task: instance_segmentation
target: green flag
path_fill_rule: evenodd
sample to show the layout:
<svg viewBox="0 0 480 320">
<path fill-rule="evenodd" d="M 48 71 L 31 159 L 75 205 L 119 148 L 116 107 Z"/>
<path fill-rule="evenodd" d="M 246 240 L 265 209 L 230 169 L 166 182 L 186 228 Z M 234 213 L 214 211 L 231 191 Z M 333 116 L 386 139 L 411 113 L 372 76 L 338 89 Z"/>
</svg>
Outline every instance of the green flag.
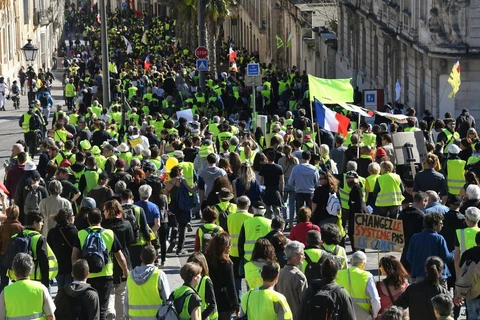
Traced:
<svg viewBox="0 0 480 320">
<path fill-rule="evenodd" d="M 289 33 L 287 40 L 287 44 L 286 47 L 289 48 L 291 46 L 292 42 L 292 40 L 294 37 L 292 33 Z"/>
<path fill-rule="evenodd" d="M 282 47 L 283 47 L 284 43 L 283 41 L 277 33 L 276 37 L 277 45 L 277 49 L 278 49 Z"/>
<path fill-rule="evenodd" d="M 327 104 L 353 102 L 353 94 L 354 90 L 350 82 L 352 79 L 328 79 L 318 78 L 308 74 L 309 91 L 310 95 L 310 101 L 314 101 L 314 97 L 321 101 L 322 103 Z"/>
</svg>

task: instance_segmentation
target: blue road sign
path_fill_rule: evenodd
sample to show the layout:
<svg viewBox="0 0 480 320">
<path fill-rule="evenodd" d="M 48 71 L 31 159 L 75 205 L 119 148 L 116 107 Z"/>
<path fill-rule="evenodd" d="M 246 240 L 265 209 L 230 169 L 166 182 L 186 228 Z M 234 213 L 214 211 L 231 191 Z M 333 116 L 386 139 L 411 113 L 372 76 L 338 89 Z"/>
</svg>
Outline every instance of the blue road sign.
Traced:
<svg viewBox="0 0 480 320">
<path fill-rule="evenodd" d="M 199 71 L 208 71 L 208 60 L 206 59 L 197 59 L 196 62 L 196 69 Z"/>
<path fill-rule="evenodd" d="M 261 75 L 260 74 L 260 68 L 258 63 L 251 63 L 247 65 L 247 76 L 253 76 L 253 77 Z"/>
<path fill-rule="evenodd" d="M 125 9 L 127 8 L 127 3 L 126 2 L 122 2 L 122 8 Z"/>
<path fill-rule="evenodd" d="M 370 93 L 366 95 L 366 101 L 369 103 L 375 103 L 376 101 L 375 102 L 376 98 L 376 94 L 374 93 Z"/>
</svg>

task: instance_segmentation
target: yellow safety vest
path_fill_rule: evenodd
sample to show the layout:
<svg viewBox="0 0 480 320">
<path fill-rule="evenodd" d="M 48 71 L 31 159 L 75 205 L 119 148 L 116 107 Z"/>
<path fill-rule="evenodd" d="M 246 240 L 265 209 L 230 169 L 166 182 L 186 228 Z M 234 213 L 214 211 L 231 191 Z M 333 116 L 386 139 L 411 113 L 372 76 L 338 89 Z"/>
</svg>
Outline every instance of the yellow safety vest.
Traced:
<svg viewBox="0 0 480 320">
<path fill-rule="evenodd" d="M 375 185 L 379 176 L 381 175 L 377 174 L 374 174 L 376 175 L 369 175 L 366 179 L 366 190 L 370 193 L 372 193 L 374 190 Z"/>
<path fill-rule="evenodd" d="M 455 142 L 454 141 L 460 137 L 458 132 L 454 132 L 453 134 L 447 129 L 443 129 L 442 132 L 446 135 L 447 139 L 447 144 L 443 146 L 443 152 L 444 154 L 448 154 L 448 149 L 451 144 Z"/>
<path fill-rule="evenodd" d="M 262 216 L 253 216 L 252 218 L 245 221 L 243 225 L 244 227 L 245 234 L 244 253 L 245 251 L 244 258 L 248 261 L 250 261 L 254 246 L 256 242 L 259 238 L 263 237 L 271 231 L 271 220 L 266 218 Z"/>
<path fill-rule="evenodd" d="M 23 133 L 28 133 L 35 130 L 30 130 L 30 120 L 32 116 L 32 115 L 28 113 L 25 113 L 23 117 L 22 128 Z"/>
<path fill-rule="evenodd" d="M 371 311 L 370 298 L 365 292 L 366 287 L 369 277 L 369 272 L 360 269 L 356 267 L 350 267 L 350 268 L 338 271 L 337 276 L 335 280 L 339 285 L 346 289 L 350 296 L 353 302 L 358 304 L 360 307 L 366 311 Z"/>
<path fill-rule="evenodd" d="M 322 250 L 318 248 L 309 248 L 304 250 L 305 255 L 308 256 L 313 263 L 317 263 L 321 258 L 323 254 L 323 250 Z M 302 263 L 301 271 L 305 274 L 305 271 L 308 264 L 308 263 L 305 258 Z"/>
<path fill-rule="evenodd" d="M 456 232 L 457 239 L 460 246 L 459 248 L 460 250 L 460 255 L 461 255 L 467 250 L 476 246 L 476 242 L 475 239 L 476 235 L 480 230 L 480 228 L 476 227 L 468 227 L 464 229 L 457 229 Z"/>
<path fill-rule="evenodd" d="M 158 311 L 163 302 L 162 298 L 160 297 L 158 284 L 162 271 L 156 268 L 147 281 L 140 285 L 133 280 L 130 273 L 127 280 L 128 304 L 128 313 L 129 319 L 146 319 L 147 317 L 153 319 Z"/>
<path fill-rule="evenodd" d="M 42 235 L 36 231 L 26 229 L 22 232 L 26 235 L 31 237 L 32 259 L 33 257 L 34 265 L 30 278 L 37 281 L 41 281 L 42 277 L 39 265 L 37 252 L 37 245 L 38 241 Z M 49 279 L 55 278 L 58 273 L 58 262 L 56 257 L 51 248 L 48 244 L 45 237 L 44 241 L 45 241 L 47 248 L 47 255 L 49 271 Z M 12 269 L 8 269 L 7 275 L 11 280 L 15 281 L 16 279 L 15 275 Z M 13 238 L 19 236 L 16 234 L 11 237 Z"/>
<path fill-rule="evenodd" d="M 470 164 L 475 163 L 479 161 L 480 161 L 480 157 L 475 155 L 473 155 L 469 157 L 467 161 L 467 165 Z"/>
<path fill-rule="evenodd" d="M 226 131 L 218 133 L 218 139 L 221 147 L 223 141 L 230 141 L 233 135 L 231 132 Z"/>
<path fill-rule="evenodd" d="M 127 165 L 128 167 L 130 164 L 130 162 L 133 156 L 131 152 L 123 152 L 121 153 L 120 153 L 118 157 L 121 159 L 123 159 Z"/>
<path fill-rule="evenodd" d="M 336 245 L 334 244 L 328 245 L 325 243 L 324 242 L 321 246 L 323 250 L 324 250 L 334 255 L 339 259 L 342 265 L 342 269 L 346 269 L 347 267 L 347 262 L 345 258 L 346 257 L 345 248 L 341 247 L 340 245 Z M 335 251 L 338 247 L 338 251 L 335 255 Z"/>
<path fill-rule="evenodd" d="M 138 226 L 142 225 L 141 224 L 141 210 L 139 206 L 135 205 L 130 205 L 132 206 L 127 208 L 133 208 L 134 212 L 135 212 L 135 216 Z M 140 230 L 139 232 L 139 237 L 137 241 L 134 243 L 130 245 L 132 246 L 136 246 L 141 245 L 141 246 L 145 245 L 147 241 L 144 237 L 142 232 Z"/>
<path fill-rule="evenodd" d="M 215 149 L 214 149 L 213 145 L 202 145 L 199 150 L 199 156 L 202 158 L 207 158 L 208 155 L 212 153 L 215 153 Z"/>
<path fill-rule="evenodd" d="M 458 195 L 460 194 L 460 189 L 464 186 L 465 182 L 465 172 L 464 168 L 466 163 L 464 160 L 456 159 L 448 159 L 447 162 L 447 173 L 448 171 L 447 182 L 448 190 L 449 194 Z"/>
<path fill-rule="evenodd" d="M 22 320 L 27 319 L 31 320 L 38 319 L 46 319 L 43 309 L 43 303 L 44 287 L 40 282 L 29 280 L 20 280 L 7 286 L 4 290 L 5 312 L 6 319 L 15 320 Z"/>
<path fill-rule="evenodd" d="M 376 147 L 376 135 L 371 133 L 363 133 L 363 145 L 367 145 L 372 147 Z"/>
<path fill-rule="evenodd" d="M 198 293 L 202 301 L 202 306 L 201 304 L 202 312 L 208 307 L 208 305 L 206 301 L 206 296 L 205 292 L 206 286 L 207 281 L 210 280 L 211 281 L 209 277 L 204 275 L 195 289 Z M 209 319 L 214 320 L 218 319 L 218 310 L 216 306 L 215 307 L 214 312 L 209 315 Z"/>
<path fill-rule="evenodd" d="M 293 317 L 291 310 L 285 296 L 271 289 L 267 289 L 263 290 L 259 289 L 254 289 L 243 294 L 241 304 L 242 308 L 248 314 L 248 320 L 265 320 L 278 319 L 278 315 L 275 310 L 282 309 L 283 311 L 283 320 L 291 320 Z"/>
<path fill-rule="evenodd" d="M 102 170 L 99 169 L 95 170 L 89 170 L 87 169 L 83 174 L 85 177 L 85 183 L 86 181 L 84 192 L 84 196 L 87 196 L 88 192 L 92 189 L 96 187 L 98 184 L 98 180 L 100 173 L 101 175 Z"/>
<path fill-rule="evenodd" d="M 218 123 L 212 123 L 208 125 L 208 130 L 212 132 L 214 137 L 216 137 L 218 135 L 219 131 L 218 127 Z"/>
<path fill-rule="evenodd" d="M 344 173 L 344 181 L 343 188 L 340 188 L 339 191 L 340 199 L 341 203 L 341 207 L 348 210 L 349 208 L 348 202 L 349 198 L 349 194 L 351 190 L 346 181 L 346 173 Z M 365 201 L 365 194 L 366 179 L 362 177 L 358 177 L 362 187 L 362 193 Z"/>
<path fill-rule="evenodd" d="M 377 178 L 378 183 L 380 187 L 380 191 L 376 199 L 375 205 L 378 207 L 396 206 L 400 206 L 404 198 L 402 194 L 400 186 L 401 184 L 401 178 L 397 174 L 393 173 L 386 173 Z"/>
<path fill-rule="evenodd" d="M 260 266 L 255 265 L 252 261 L 248 262 L 244 265 L 245 277 L 245 279 L 249 287 L 253 289 L 262 286 L 263 282 L 263 280 L 261 276 L 261 271 L 262 267 Z"/>
<path fill-rule="evenodd" d="M 194 184 L 194 173 L 195 175 L 194 168 L 194 164 L 190 162 L 183 162 L 185 161 L 178 163 L 178 167 L 179 165 L 183 170 L 183 177 L 186 181 L 188 185 L 192 187 Z"/>
<path fill-rule="evenodd" d="M 105 266 L 101 272 L 95 273 L 90 273 L 89 278 L 95 278 L 107 276 L 113 276 L 113 269 L 112 252 L 111 252 L 115 236 L 113 231 L 109 229 L 104 229 L 98 226 L 90 227 L 86 229 L 78 231 L 78 236 L 80 243 L 81 250 L 82 250 L 90 229 L 93 232 L 99 232 L 105 243 L 107 249 L 108 255 L 108 261 L 105 262 Z"/>
<path fill-rule="evenodd" d="M 244 149 L 240 150 L 239 155 L 241 159 L 242 163 L 247 162 L 247 160 L 250 165 L 253 165 L 255 157 L 257 153 L 256 151 L 251 151 L 251 154 L 249 158 L 247 159 Z"/>
<path fill-rule="evenodd" d="M 192 295 L 188 295 L 185 299 L 183 303 L 183 307 L 179 315 L 180 320 L 189 320 L 191 319 L 191 315 L 188 311 L 189 302 Z M 174 300 L 176 300 L 184 296 L 187 292 L 191 291 L 195 291 L 190 287 L 185 285 L 183 285 L 178 288 L 174 290 L 173 295 Z M 198 308 L 198 319 L 201 319 L 201 308 Z"/>
<path fill-rule="evenodd" d="M 238 244 L 240 232 L 243 225 L 245 221 L 253 217 L 253 215 L 247 212 L 241 212 L 236 212 L 231 214 L 227 216 L 227 226 L 231 241 L 230 256 L 235 257 L 239 257 Z"/>
</svg>

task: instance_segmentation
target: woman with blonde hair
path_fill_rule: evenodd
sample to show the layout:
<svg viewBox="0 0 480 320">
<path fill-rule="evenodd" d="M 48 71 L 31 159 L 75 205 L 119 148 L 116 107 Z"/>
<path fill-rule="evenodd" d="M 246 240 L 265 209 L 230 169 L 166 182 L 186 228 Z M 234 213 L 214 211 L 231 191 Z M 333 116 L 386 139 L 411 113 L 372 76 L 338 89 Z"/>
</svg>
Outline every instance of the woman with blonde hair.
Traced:
<svg viewBox="0 0 480 320">
<path fill-rule="evenodd" d="M 294 187 L 290 186 L 288 183 L 292 170 L 295 166 L 299 164 L 299 159 L 292 154 L 292 148 L 289 144 L 284 145 L 282 150 L 284 155 L 283 157 L 279 159 L 278 164 L 282 167 L 284 175 L 285 185 L 283 196 L 284 204 L 288 199 L 288 207 L 290 216 L 288 220 L 289 226 L 291 229 L 293 226 L 293 222 L 295 214 L 295 192 Z M 284 219 L 287 220 L 287 209 L 285 205 L 282 209 L 283 213 Z"/>
<path fill-rule="evenodd" d="M 262 192 L 260 185 L 256 179 L 253 169 L 249 163 L 246 162 L 241 164 L 238 178 L 233 181 L 233 193 L 236 198 L 243 196 L 247 196 L 250 200 L 252 204 L 253 203 L 258 200 Z"/>
</svg>

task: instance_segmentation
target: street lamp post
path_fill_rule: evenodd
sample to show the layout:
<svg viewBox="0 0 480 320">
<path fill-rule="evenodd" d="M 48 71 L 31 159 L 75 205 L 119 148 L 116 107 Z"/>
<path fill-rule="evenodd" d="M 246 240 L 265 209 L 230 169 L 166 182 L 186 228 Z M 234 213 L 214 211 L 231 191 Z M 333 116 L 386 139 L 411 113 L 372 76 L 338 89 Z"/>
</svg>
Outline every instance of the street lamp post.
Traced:
<svg viewBox="0 0 480 320">
<path fill-rule="evenodd" d="M 36 59 L 36 57 L 38 49 L 36 46 L 31 43 L 32 39 L 27 39 L 28 43 L 24 45 L 21 49 L 24 55 L 26 62 L 31 62 L 31 65 L 29 65 L 27 70 L 28 78 L 30 82 L 29 96 L 28 97 L 29 105 L 32 105 L 36 99 L 34 98 L 33 87 L 33 82 L 35 74 L 35 72 L 33 68 L 33 63 Z"/>
</svg>

